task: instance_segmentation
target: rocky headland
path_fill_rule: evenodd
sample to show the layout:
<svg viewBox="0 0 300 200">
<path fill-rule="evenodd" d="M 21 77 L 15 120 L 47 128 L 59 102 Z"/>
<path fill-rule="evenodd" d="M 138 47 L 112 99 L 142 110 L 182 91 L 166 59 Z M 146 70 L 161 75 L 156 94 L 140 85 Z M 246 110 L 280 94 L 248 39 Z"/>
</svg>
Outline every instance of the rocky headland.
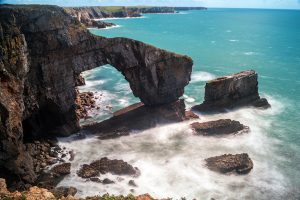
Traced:
<svg viewBox="0 0 300 200">
<path fill-rule="evenodd" d="M 98 19 L 113 18 L 118 18 L 137 17 L 141 17 L 143 13 L 175 13 L 179 11 L 196 10 L 205 10 L 208 8 L 202 7 L 162 7 L 144 6 L 136 7 L 114 6 L 106 7 L 100 6 L 94 6 L 90 7 L 68 7 L 64 8 L 67 13 L 74 17 L 80 22 L 86 26 L 89 27 L 104 28 L 108 27 L 115 26 L 115 24 L 108 22 L 103 21 Z"/>
<path fill-rule="evenodd" d="M 193 62 L 190 57 L 166 51 L 138 41 L 124 38 L 114 38 L 110 39 L 90 34 L 85 26 L 95 26 L 94 18 L 138 16 L 142 13 L 174 12 L 178 10 L 187 10 L 195 8 L 177 8 L 166 7 L 132 8 L 121 7 L 121 11 L 117 10 L 106 10 L 100 7 L 72 8 L 62 8 L 55 6 L 26 6 L 0 5 L 0 12 L 0 119 L 0 176 L 8 179 L 10 189 L 24 190 L 24 193 L 7 191 L 5 180 L 0 179 L 0 197 L 22 199 L 24 194 L 29 199 L 75 199 L 76 188 L 54 188 L 65 175 L 70 175 L 74 152 L 59 148 L 54 138 L 58 136 L 68 136 L 79 131 L 95 134 L 101 140 L 109 139 L 129 135 L 132 130 L 142 130 L 154 127 L 158 124 L 180 122 L 192 119 L 199 119 L 198 115 L 186 109 L 184 100 L 180 99 L 190 80 Z M 80 73 L 109 63 L 123 74 L 129 84 L 133 94 L 142 101 L 113 113 L 113 117 L 101 122 L 80 127 L 79 119 L 88 117 L 88 109 L 97 108 L 95 104 L 95 94 L 90 92 L 80 93 L 75 87 L 86 84 Z M 197 111 L 223 111 L 241 106 L 270 107 L 266 99 L 260 98 L 258 91 L 257 72 L 250 70 L 212 80 L 207 83 L 205 89 L 205 102 L 192 108 Z M 99 178 L 100 174 L 108 173 L 135 177 L 139 176 L 139 169 L 122 160 L 113 160 L 105 157 L 88 164 L 83 162 L 77 173 L 79 177 L 102 184 L 114 184 L 113 180 Z M 207 167 L 215 172 L 244 174 L 249 173 L 254 165 L 247 153 L 233 155 L 229 154 L 204 159 Z M 196 134 L 206 136 L 221 136 L 249 131 L 249 127 L 231 119 L 222 119 L 217 121 L 195 122 L 190 125 Z M 154 199 L 148 195 L 138 196 L 116 197 L 112 199 Z M 85 199 L 111 199 L 105 195 L 101 197 L 88 197 Z M 133 179 L 127 183 L 132 187 L 138 187 Z M 85 135 L 79 135 L 80 140 Z M 31 187 L 35 185 L 42 187 Z"/>
<path fill-rule="evenodd" d="M 42 6 L 36 5 L 26 6 L 0 5 L 0 34 L 1 44 L 0 53 L 1 57 L 0 66 L 0 113 L 1 141 L 0 146 L 1 154 L 0 159 L 1 167 L 6 169 L 17 175 L 25 182 L 34 183 L 37 179 L 37 174 L 34 170 L 33 158 L 26 149 L 25 142 L 39 138 L 54 137 L 58 135 L 69 135 L 76 132 L 80 129 L 78 118 L 76 114 L 76 99 L 77 93 L 75 88 L 78 83 L 78 77 L 81 72 L 106 64 L 111 64 L 124 75 L 130 86 L 134 95 L 140 98 L 143 103 L 148 107 L 170 103 L 176 101 L 184 93 L 184 88 L 189 82 L 193 63 L 191 58 L 166 51 L 134 40 L 122 38 L 109 39 L 92 35 L 77 19 L 72 17 L 62 8 L 55 6 Z"/>
</svg>

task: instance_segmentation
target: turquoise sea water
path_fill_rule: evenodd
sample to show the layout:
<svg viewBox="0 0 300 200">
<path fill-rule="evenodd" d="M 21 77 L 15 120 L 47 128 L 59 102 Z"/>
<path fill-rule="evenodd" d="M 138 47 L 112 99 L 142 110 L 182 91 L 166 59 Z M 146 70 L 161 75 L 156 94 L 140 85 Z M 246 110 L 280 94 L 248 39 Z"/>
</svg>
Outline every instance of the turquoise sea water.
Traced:
<svg viewBox="0 0 300 200">
<path fill-rule="evenodd" d="M 126 37 L 138 40 L 178 53 L 189 55 L 194 61 L 192 80 L 185 90 L 184 98 L 188 107 L 199 103 L 203 101 L 205 82 L 218 76 L 226 75 L 248 69 L 255 69 L 259 75 L 259 89 L 261 96 L 268 98 L 272 105 L 271 109 L 265 111 L 249 108 L 233 111 L 223 115 L 203 116 L 200 120 L 207 120 L 227 117 L 238 120 L 249 126 L 252 131 L 247 135 L 231 138 L 209 138 L 191 139 L 187 124 L 179 124 L 166 128 L 157 128 L 154 135 L 152 130 L 144 132 L 139 136 L 131 136 L 130 140 L 125 138 L 118 141 L 126 149 L 119 148 L 112 150 L 110 145 L 117 141 L 102 142 L 99 148 L 104 151 L 103 155 L 117 157 L 126 158 L 143 170 L 146 175 L 135 181 L 140 186 L 136 193 L 148 192 L 157 197 L 172 197 L 176 198 L 183 196 L 200 199 L 299 199 L 300 185 L 300 48 L 300 11 L 286 10 L 223 9 L 210 9 L 206 11 L 190 11 L 177 14 L 147 14 L 142 18 L 108 20 L 120 26 L 112 29 L 90 29 L 93 34 L 108 37 Z M 110 66 L 104 66 L 85 73 L 87 84 L 81 90 L 101 91 L 103 95 L 102 101 L 112 106 L 112 112 L 138 101 L 132 94 L 128 85 L 120 73 Z M 224 176 L 206 170 L 201 160 L 206 157 L 228 153 L 240 153 L 247 152 L 254 162 L 254 170 L 248 175 L 240 177 L 233 175 Z M 120 194 L 127 194 L 129 189 L 122 185 L 100 191 Z M 94 113 L 92 120 L 102 120 L 110 116 L 110 111 L 106 109 Z M 163 149 L 168 157 L 161 156 L 158 152 L 162 151 L 157 145 L 165 146 L 169 150 Z M 167 160 L 169 164 L 165 170 L 158 167 Z M 61 143 L 73 149 L 77 144 Z M 61 185 L 66 185 L 75 179 L 67 179 Z M 81 195 L 90 194 L 83 189 Z M 149 144 L 144 144 L 143 135 Z M 148 177 L 157 175 L 158 179 Z M 88 187 L 97 187 L 92 184 Z"/>
</svg>

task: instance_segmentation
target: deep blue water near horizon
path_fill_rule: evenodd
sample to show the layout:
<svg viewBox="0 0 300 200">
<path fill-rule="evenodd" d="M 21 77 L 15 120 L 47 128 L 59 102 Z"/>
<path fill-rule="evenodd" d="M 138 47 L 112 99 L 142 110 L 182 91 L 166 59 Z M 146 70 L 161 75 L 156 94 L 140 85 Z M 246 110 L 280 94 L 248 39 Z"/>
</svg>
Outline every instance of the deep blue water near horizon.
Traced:
<svg viewBox="0 0 300 200">
<path fill-rule="evenodd" d="M 188 107 L 202 102 L 204 95 L 204 88 L 205 82 L 218 76 L 226 75 L 248 69 L 255 69 L 259 75 L 259 89 L 261 96 L 268 98 L 273 107 L 268 111 L 259 111 L 252 109 L 246 109 L 228 114 L 229 116 L 245 122 L 253 131 L 250 142 L 245 137 L 245 147 L 236 147 L 240 150 L 245 150 L 254 160 L 254 170 L 252 174 L 253 178 L 243 177 L 246 187 L 241 188 L 239 195 L 227 191 L 235 188 L 234 192 L 239 192 L 238 186 L 227 183 L 227 179 L 233 178 L 238 183 L 242 181 L 231 176 L 224 179 L 218 186 L 214 195 L 218 194 L 222 196 L 216 199 L 279 199 L 283 198 L 290 199 L 299 199 L 300 186 L 300 88 L 300 10 L 229 9 L 210 9 L 206 11 L 188 11 L 177 14 L 145 14 L 143 18 L 121 19 L 108 20 L 120 26 L 120 27 L 108 29 L 90 29 L 93 34 L 108 37 L 125 37 L 138 40 L 178 53 L 188 55 L 194 60 L 194 64 L 191 83 L 185 88 L 185 99 Z M 139 101 L 132 94 L 122 75 L 110 66 L 105 66 L 86 73 L 87 84 L 82 90 L 96 90 L 103 91 L 109 102 L 115 110 Z M 194 192 L 205 199 L 210 197 L 204 189 Z M 240 141 L 243 146 L 243 141 L 235 140 L 229 146 L 236 146 Z M 99 116 L 101 120 L 108 117 L 109 113 Z M 224 139 L 223 143 L 230 142 Z M 223 187 L 228 189 L 223 192 Z"/>
</svg>

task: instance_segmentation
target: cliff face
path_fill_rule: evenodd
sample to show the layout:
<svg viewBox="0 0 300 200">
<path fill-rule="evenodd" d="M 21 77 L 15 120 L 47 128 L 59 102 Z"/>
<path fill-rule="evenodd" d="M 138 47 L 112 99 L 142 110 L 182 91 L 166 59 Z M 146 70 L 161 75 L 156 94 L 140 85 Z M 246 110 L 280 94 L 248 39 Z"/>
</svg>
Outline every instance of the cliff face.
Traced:
<svg viewBox="0 0 300 200">
<path fill-rule="evenodd" d="M 0 152 L 0 165 L 12 171 L 28 182 L 33 182 L 36 178 L 32 168 L 32 161 L 23 144 L 24 139 L 57 135 L 66 135 L 79 131 L 79 125 L 76 117 L 75 106 L 76 93 L 75 89 L 76 81 L 81 72 L 106 64 L 111 64 L 121 72 L 129 82 L 134 95 L 140 98 L 143 103 L 149 106 L 168 103 L 175 101 L 183 94 L 184 87 L 189 83 L 192 66 L 192 60 L 188 57 L 174 54 L 140 42 L 124 38 L 109 39 L 91 35 L 79 21 L 72 17 L 62 8 L 54 6 L 15 6 L 1 5 L 0 10 L 0 97 L 0 131 L 1 135 Z"/>
<path fill-rule="evenodd" d="M 174 13 L 178 11 L 197 10 L 206 10 L 206 7 L 150 7 L 123 7 L 117 6 L 107 7 L 94 6 L 90 7 L 71 7 L 65 8 L 65 11 L 82 23 L 88 27 L 92 27 L 103 28 L 112 26 L 115 24 L 111 23 L 102 21 L 96 21 L 93 19 L 106 18 L 114 18 L 137 17 L 141 17 L 141 13 Z"/>
</svg>

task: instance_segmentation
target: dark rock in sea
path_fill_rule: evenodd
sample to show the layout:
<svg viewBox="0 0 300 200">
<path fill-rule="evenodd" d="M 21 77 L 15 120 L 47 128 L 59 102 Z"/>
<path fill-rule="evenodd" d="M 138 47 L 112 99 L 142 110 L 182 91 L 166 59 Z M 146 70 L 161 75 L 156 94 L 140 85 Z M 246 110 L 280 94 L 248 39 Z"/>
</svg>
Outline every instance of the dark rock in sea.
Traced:
<svg viewBox="0 0 300 200">
<path fill-rule="evenodd" d="M 111 160 L 106 157 L 105 157 L 93 162 L 89 165 L 98 170 L 103 174 L 108 173 L 110 173 L 118 175 L 125 175 L 138 176 L 140 172 L 139 171 L 137 168 L 135 168 L 126 162 L 125 162 L 122 160 L 115 160 L 117 159 Z"/>
<path fill-rule="evenodd" d="M 253 167 L 253 163 L 252 161 L 246 153 L 241 153 L 243 154 L 238 154 L 234 155 L 230 154 L 226 154 L 219 156 L 209 158 L 205 159 L 207 167 L 211 170 L 223 173 L 235 172 L 239 174 L 245 174 L 249 173 L 252 169 Z"/>
<path fill-rule="evenodd" d="M 65 175 L 70 174 L 71 164 L 72 163 L 61 163 L 63 164 L 59 164 L 55 166 L 51 169 L 51 172 L 61 175 Z"/>
<path fill-rule="evenodd" d="M 219 119 L 221 120 L 214 121 L 210 121 L 201 123 L 197 122 L 193 123 L 190 125 L 192 129 L 196 132 L 196 134 L 207 136 L 223 135 L 230 134 L 234 134 L 244 132 L 248 132 L 249 128 L 250 127 L 245 126 L 239 122 L 234 120 L 226 119 Z"/>
<path fill-rule="evenodd" d="M 107 178 L 106 178 L 101 182 L 104 184 L 114 184 L 115 182 Z"/>
<path fill-rule="evenodd" d="M 184 100 L 179 100 L 172 103 L 155 106 L 146 106 L 141 103 L 134 104 L 130 106 L 115 112 L 112 118 L 98 123 L 83 126 L 83 131 L 95 134 L 99 134 L 99 139 L 109 139 L 129 135 L 131 130 L 143 130 L 154 127 L 159 124 L 179 122 L 193 118 L 197 118 L 198 116 L 189 111 L 186 113 L 185 108 Z"/>
<path fill-rule="evenodd" d="M 89 180 L 93 182 L 101 183 L 102 181 L 97 177 L 91 177 Z"/>
<path fill-rule="evenodd" d="M 51 190 L 50 191 L 57 199 L 61 199 L 62 197 L 66 197 L 70 195 L 73 196 L 77 193 L 77 189 L 74 187 L 66 187 L 60 186 L 62 187 L 58 187 Z"/>
<path fill-rule="evenodd" d="M 258 93 L 258 83 L 257 79 L 258 75 L 254 70 L 247 70 L 249 71 L 244 71 L 231 75 L 218 78 L 210 81 L 206 83 L 205 90 L 205 99 L 203 103 L 199 105 L 194 106 L 193 109 L 198 111 L 209 112 L 214 111 L 212 112 L 225 111 L 226 109 L 230 109 L 243 106 L 253 106 L 261 108 L 267 108 L 271 106 L 266 99 L 260 97 Z"/>
<path fill-rule="evenodd" d="M 133 176 L 135 177 L 140 175 L 140 171 L 129 164 L 128 163 L 121 160 L 111 160 L 105 157 L 98 160 L 97 160 L 88 165 L 89 164 L 83 164 L 77 173 L 77 175 L 83 178 L 91 178 L 97 176 L 101 174 L 111 173 L 117 175 L 128 175 Z"/>
<path fill-rule="evenodd" d="M 134 180 L 129 180 L 128 185 L 130 186 L 137 187 L 137 185 Z"/>
<path fill-rule="evenodd" d="M 199 116 L 193 112 L 191 111 L 185 111 L 185 116 L 186 120 L 195 119 L 199 119 Z"/>
<path fill-rule="evenodd" d="M 35 182 L 37 175 L 34 170 L 33 158 L 26 150 L 23 139 L 27 140 L 62 135 L 66 136 L 79 131 L 80 127 L 76 113 L 76 106 L 75 102 L 76 96 L 76 76 L 82 72 L 109 63 L 122 73 L 129 82 L 134 95 L 140 98 L 145 105 L 152 106 L 174 102 L 183 94 L 185 86 L 189 83 L 193 63 L 191 58 L 166 51 L 138 41 L 122 38 L 105 38 L 92 35 L 78 20 L 71 16 L 62 8 L 55 6 L 27 5 L 0 5 L 0 92 L 0 133 L 1 137 L 0 148 L 1 155 L 0 160 L 1 165 L 17 175 L 26 182 Z"/>
<path fill-rule="evenodd" d="M 83 165 L 82 165 L 80 169 L 77 173 L 78 176 L 82 178 L 89 178 L 97 176 L 100 174 L 100 171 L 96 168 L 95 167 L 90 165 L 85 164 Z"/>
</svg>

